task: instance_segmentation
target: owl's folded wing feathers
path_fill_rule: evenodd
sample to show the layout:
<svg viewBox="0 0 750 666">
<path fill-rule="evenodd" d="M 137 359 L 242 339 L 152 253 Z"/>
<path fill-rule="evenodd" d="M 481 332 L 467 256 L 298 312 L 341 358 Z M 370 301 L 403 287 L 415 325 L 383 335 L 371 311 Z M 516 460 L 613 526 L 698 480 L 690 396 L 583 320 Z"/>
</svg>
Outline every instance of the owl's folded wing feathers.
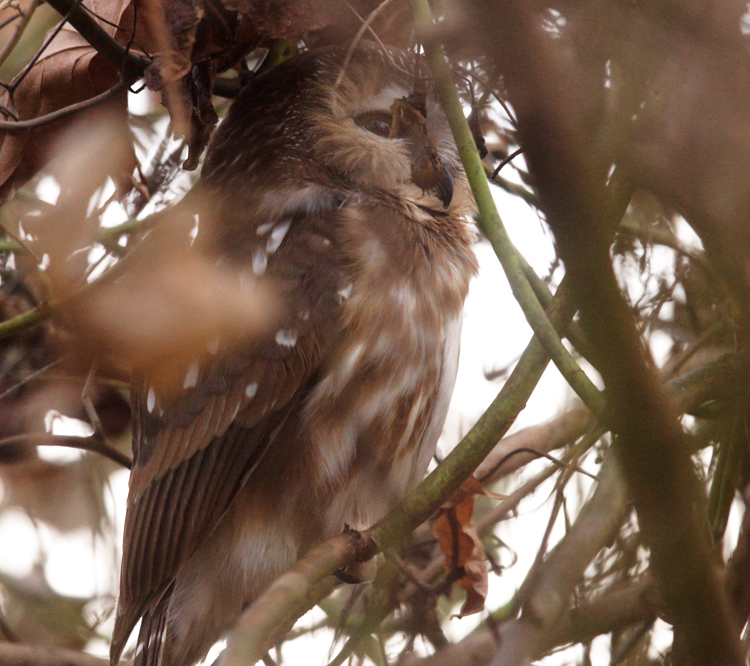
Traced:
<svg viewBox="0 0 750 666">
<path fill-rule="evenodd" d="M 345 281 L 339 248 L 323 235 L 338 213 L 339 197 L 335 208 L 290 215 L 291 222 L 282 243 L 268 257 L 264 277 L 278 286 L 286 312 L 276 331 L 260 343 L 220 350 L 188 368 L 181 396 L 164 401 L 145 376 L 133 386 L 134 464 L 131 476 L 125 531 L 121 589 L 111 655 L 119 655 L 138 618 L 155 607 L 196 547 L 210 535 L 299 402 L 335 332 L 340 308 L 339 292 Z"/>
</svg>

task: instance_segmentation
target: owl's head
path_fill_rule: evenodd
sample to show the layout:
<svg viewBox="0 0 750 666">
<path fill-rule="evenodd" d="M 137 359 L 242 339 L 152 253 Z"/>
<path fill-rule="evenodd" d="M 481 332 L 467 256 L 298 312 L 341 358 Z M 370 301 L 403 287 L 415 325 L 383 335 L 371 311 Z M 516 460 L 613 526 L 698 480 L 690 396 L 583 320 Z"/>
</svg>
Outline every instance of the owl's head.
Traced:
<svg viewBox="0 0 750 666">
<path fill-rule="evenodd" d="M 303 53 L 257 78 L 238 96 L 213 140 L 203 172 L 204 181 L 220 181 L 224 186 L 250 180 L 252 184 L 281 185 L 328 182 L 351 190 L 383 193 L 430 209 L 462 215 L 473 213 L 474 205 L 447 120 L 431 85 L 423 59 L 416 54 L 363 41 L 352 50 L 346 45 Z"/>
</svg>

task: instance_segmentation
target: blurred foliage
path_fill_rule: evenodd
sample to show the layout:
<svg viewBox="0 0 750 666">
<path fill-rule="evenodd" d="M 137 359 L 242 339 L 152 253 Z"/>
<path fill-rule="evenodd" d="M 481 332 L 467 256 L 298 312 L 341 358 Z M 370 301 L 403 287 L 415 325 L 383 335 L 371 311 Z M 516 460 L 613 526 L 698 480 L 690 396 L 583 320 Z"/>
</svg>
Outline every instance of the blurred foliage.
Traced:
<svg viewBox="0 0 750 666">
<path fill-rule="evenodd" d="M 152 106 L 145 115 L 128 114 L 125 93 L 113 97 L 107 108 L 95 107 L 24 133 L 4 132 L 0 169 L 6 203 L 2 211 L 0 320 L 11 323 L 0 340 L 0 478 L 3 490 L 2 510 L 19 509 L 63 534 L 83 528 L 116 540 L 107 508 L 108 478 L 120 466 L 98 453 L 87 452 L 73 462 L 51 463 L 38 456 L 36 445 L 56 443 L 50 425 L 54 413 L 77 420 L 75 436 L 104 451 L 130 454 L 127 382 L 134 364 L 146 362 L 166 367 L 184 357 L 213 333 L 202 322 L 252 322 L 262 304 L 242 302 L 211 265 L 171 263 L 160 256 L 140 264 L 140 276 L 119 291 L 105 291 L 111 281 L 125 272 L 131 251 L 154 226 L 169 227 L 157 213 L 191 184 L 182 163 L 195 168 L 225 101 L 210 95 L 218 75 L 229 88 L 264 66 L 263 55 L 282 60 L 291 47 L 302 49 L 349 39 L 378 4 L 364 0 L 337 11 L 332 3 L 163 2 L 168 18 L 160 33 L 147 11 L 133 33 L 133 8 L 130 3 L 99 1 L 89 7 L 107 20 L 98 22 L 119 43 L 144 56 L 167 51 L 170 55 L 160 70 L 145 70 L 146 84 L 162 95 L 172 124 L 167 130 L 163 108 Z M 668 136 L 671 183 L 660 168 L 650 189 L 647 176 L 634 195 L 610 248 L 622 291 L 637 319 L 645 348 L 661 348 L 659 371 L 665 382 L 741 348 L 742 303 L 721 254 L 747 256 L 747 248 L 722 246 L 721 223 L 709 229 L 707 254 L 689 225 L 706 239 L 706 226 L 694 223 L 690 213 L 722 221 L 741 213 L 746 181 L 743 115 L 725 115 L 720 104 L 730 95 L 734 69 L 719 94 L 699 101 L 716 107 L 690 117 L 679 88 L 691 82 L 671 59 L 646 82 L 639 73 L 643 63 L 661 63 L 653 44 L 613 41 L 610 53 L 596 33 L 616 34 L 625 18 L 636 29 L 679 31 L 681 18 L 657 7 L 610 7 L 595 18 L 568 2 L 538 3 L 544 29 L 558 40 L 563 56 L 571 62 L 597 63 L 598 75 L 582 83 L 581 124 L 608 108 L 602 139 L 611 144 L 614 162 L 628 163 L 627 149 L 641 126 L 629 125 L 640 112 L 649 123 L 634 145 L 652 149 Z M 355 585 L 337 592 L 320 605 L 327 618 L 316 629 L 331 629 L 350 655 L 379 665 L 396 657 L 413 660 L 417 640 L 438 652 L 450 643 L 442 628 L 464 603 L 465 565 L 476 566 L 476 558 L 445 563 L 451 548 L 441 548 L 427 528 L 418 530 L 398 554 L 389 553 L 373 585 Z M 27 75 L 16 80 L 59 17 L 46 5 L 36 8 L 18 43 L 0 66 L 5 120 L 25 120 L 86 100 L 117 85 L 119 74 L 112 64 L 69 27 L 62 29 Z M 518 518 L 518 504 L 542 487 L 555 498 L 550 502 L 550 531 L 556 522 L 568 533 L 579 513 L 588 489 L 573 482 L 572 466 L 597 467 L 611 444 L 608 436 L 589 423 L 573 427 L 564 442 L 554 445 L 562 462 L 531 463 L 509 482 L 506 471 L 494 474 L 487 485 L 511 495 L 498 508 L 498 501 L 478 497 L 471 526 L 471 545 L 485 551 L 491 577 L 516 562 L 514 543 L 500 540 L 498 522 Z M 465 35 L 475 33 L 458 4 L 442 3 L 442 34 L 463 100 L 486 141 L 490 179 L 536 208 L 544 220 L 534 177 L 518 153 L 520 133 L 501 78 L 489 58 Z M 696 467 L 706 485 L 706 529 L 711 531 L 717 564 L 726 565 L 724 553 L 741 550 L 745 532 L 726 534 L 731 511 L 745 512 L 741 497 L 750 479 L 747 399 L 709 400 L 683 419 Z M 101 618 L 89 612 L 91 600 L 57 595 L 46 585 L 43 552 L 29 578 L 19 579 L 0 572 L 5 640 L 81 650 L 100 631 Z M 570 611 L 648 579 L 648 559 L 634 514 L 629 512 L 609 547 L 603 547 L 578 584 Z M 652 643 L 660 602 L 649 599 L 619 624 L 614 610 L 612 624 L 599 632 L 610 637 L 612 663 L 632 665 L 669 663 L 669 656 L 653 657 Z M 381 9 L 370 27 L 384 43 L 409 46 L 414 38 L 408 5 L 394 1 Z M 548 535 L 524 585 L 509 604 L 488 616 L 485 635 L 517 614 L 555 545 Z M 679 150 L 681 138 L 700 145 L 702 154 L 735 132 L 741 136 L 717 175 L 713 159 L 704 161 L 697 176 Z M 31 5 L 2 4 L 0 50 Z M 746 61 L 747 36 L 740 31 L 740 11 L 726 7 L 738 61 Z M 725 200 L 701 188 L 709 177 L 743 190 Z M 581 638 L 571 630 L 545 653 L 574 641 L 589 646 L 593 636 Z M 739 577 L 735 598 L 746 599 L 750 576 Z M 21 321 L 28 312 L 44 320 L 30 329 Z M 737 610 L 744 628 L 750 609 L 739 601 Z M 726 234 L 728 244 L 740 245 L 743 233 Z M 557 283 L 561 272 L 556 262 L 547 278 Z M 201 274 L 204 290 L 196 295 L 195 276 Z M 51 198 L 52 175 L 61 191 Z M 545 452 L 546 438 L 533 442 Z"/>
</svg>

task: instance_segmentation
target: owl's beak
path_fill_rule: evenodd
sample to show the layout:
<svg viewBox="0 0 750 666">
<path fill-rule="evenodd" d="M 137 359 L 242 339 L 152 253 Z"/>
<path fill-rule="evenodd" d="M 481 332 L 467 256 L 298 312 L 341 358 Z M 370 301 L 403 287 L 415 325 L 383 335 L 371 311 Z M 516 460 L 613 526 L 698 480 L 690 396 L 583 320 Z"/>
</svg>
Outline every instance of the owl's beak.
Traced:
<svg viewBox="0 0 750 666">
<path fill-rule="evenodd" d="M 442 175 L 440 180 L 434 188 L 434 192 L 443 205 L 446 210 L 449 207 L 453 196 L 453 180 L 449 170 L 443 166 L 442 169 Z"/>
</svg>

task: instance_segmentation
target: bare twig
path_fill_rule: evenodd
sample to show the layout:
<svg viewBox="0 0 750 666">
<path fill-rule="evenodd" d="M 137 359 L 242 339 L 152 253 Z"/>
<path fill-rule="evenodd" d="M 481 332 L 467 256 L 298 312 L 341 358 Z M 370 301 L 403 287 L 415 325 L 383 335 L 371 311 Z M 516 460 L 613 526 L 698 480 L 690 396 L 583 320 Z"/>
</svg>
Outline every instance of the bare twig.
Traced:
<svg viewBox="0 0 750 666">
<path fill-rule="evenodd" d="M 42 56 L 51 43 L 55 39 L 67 22 L 68 18 L 68 14 L 63 14 L 63 18 L 46 36 L 44 41 L 31 59 L 14 79 L 11 84 L 7 85 L 3 84 L 9 93 L 10 99 L 10 103 L 13 104 L 13 94 Z"/>
<path fill-rule="evenodd" d="M 46 649 L 33 646 L 10 643 L 0 643 L 0 662 L 5 666 L 109 666 L 109 660 L 101 659 L 82 652 L 64 649 Z M 122 666 L 129 666 L 126 662 L 121 661 Z"/>
<path fill-rule="evenodd" d="M 507 436 L 497 445 L 477 469 L 475 474 L 482 484 L 507 476 L 532 460 L 535 457 L 529 454 L 516 456 L 499 465 L 499 463 L 512 451 L 524 448 L 531 448 L 541 453 L 546 453 L 566 445 L 580 437 L 590 427 L 592 420 L 590 412 L 583 407 L 576 407 L 545 423 L 529 427 Z"/>
<path fill-rule="evenodd" d="M 368 16 L 367 19 L 362 22 L 362 24 L 352 40 L 338 75 L 334 84 L 334 90 L 339 87 L 345 75 L 352 57 L 357 45 L 362 38 L 364 34 L 370 27 L 379 14 L 392 0 L 383 0 Z"/>
<path fill-rule="evenodd" d="M 490 177 L 492 181 L 496 181 L 495 180 L 504 166 L 511 162 L 514 158 L 523 153 L 523 148 L 519 147 L 502 160 L 492 173 Z"/>
<path fill-rule="evenodd" d="M 15 47 L 22 35 L 36 9 L 41 4 L 42 0 L 33 0 L 22 14 L 21 20 L 15 29 L 9 40 L 3 46 L 2 51 L 0 51 L 0 67 L 1 67 Z"/>
<path fill-rule="evenodd" d="M 501 630 L 501 647 L 493 661 L 494 666 L 504 666 L 529 663 L 533 655 L 537 653 L 547 635 L 558 623 L 568 607 L 569 601 L 575 587 L 581 579 L 585 570 L 601 548 L 613 538 L 626 514 L 627 506 L 627 490 L 618 469 L 617 459 L 611 450 L 604 460 L 600 473 L 600 480 L 591 498 L 583 507 L 571 529 L 554 549 L 540 570 L 532 592 L 525 604 L 520 618 L 503 626 Z"/>
<path fill-rule="evenodd" d="M 30 381 L 58 365 L 64 358 L 59 358 L 32 372 L 11 386 L 0 394 L 0 401 Z"/>
<path fill-rule="evenodd" d="M 64 17 L 67 17 L 68 22 L 87 40 L 89 44 L 116 66 L 123 74 L 125 81 L 129 84 L 140 78 L 147 67 L 151 65 L 152 60 L 128 50 L 114 39 L 99 25 L 91 14 L 81 5 L 70 0 L 47 0 L 48 4 Z"/>
<path fill-rule="evenodd" d="M 83 450 L 100 454 L 128 469 L 132 467 L 132 460 L 126 455 L 106 443 L 98 436 L 85 437 L 54 435 L 47 433 L 25 433 L 0 439 L 0 448 L 17 444 L 31 444 L 37 446 L 58 446 Z"/>
<path fill-rule="evenodd" d="M 560 646 L 584 642 L 597 636 L 621 629 L 654 616 L 656 606 L 653 579 L 646 574 L 639 580 L 627 585 L 618 586 L 605 592 L 593 601 L 584 603 L 566 613 L 544 642 L 535 647 L 534 659 L 540 658 L 545 654 Z M 484 666 L 490 662 L 498 647 L 497 640 L 491 631 L 481 631 L 470 635 L 458 643 L 425 658 L 411 656 L 404 660 L 402 666 Z"/>
<path fill-rule="evenodd" d="M 125 91 L 129 87 L 126 82 L 122 81 L 117 83 L 110 89 L 90 99 L 67 106 L 45 115 L 30 119 L 14 121 L 0 121 L 0 130 L 12 132 L 33 129 L 69 116 L 81 111 L 98 105 L 108 100 Z"/>
<path fill-rule="evenodd" d="M 715 336 L 727 327 L 727 323 L 724 319 L 719 319 L 701 333 L 697 339 L 682 351 L 676 354 L 668 360 L 660 370 L 662 378 L 669 379 L 678 372 L 683 365 L 697 352 L 703 347 Z"/>
</svg>

